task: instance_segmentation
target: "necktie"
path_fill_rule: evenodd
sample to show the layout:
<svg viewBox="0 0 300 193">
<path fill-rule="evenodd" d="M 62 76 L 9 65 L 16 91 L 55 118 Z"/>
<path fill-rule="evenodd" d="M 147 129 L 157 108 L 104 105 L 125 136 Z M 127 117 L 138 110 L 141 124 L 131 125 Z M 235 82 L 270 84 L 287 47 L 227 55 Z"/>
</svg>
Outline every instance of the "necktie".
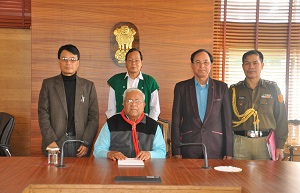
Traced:
<svg viewBox="0 0 300 193">
<path fill-rule="evenodd" d="M 131 125 L 132 125 L 132 139 L 136 156 L 139 154 L 138 139 L 137 133 L 136 130 L 136 126 L 144 117 L 144 111 L 142 114 L 139 119 L 138 119 L 134 122 L 128 119 L 125 115 L 125 111 L 123 110 L 122 109 L 121 114 L 122 118 L 128 123 Z"/>
</svg>

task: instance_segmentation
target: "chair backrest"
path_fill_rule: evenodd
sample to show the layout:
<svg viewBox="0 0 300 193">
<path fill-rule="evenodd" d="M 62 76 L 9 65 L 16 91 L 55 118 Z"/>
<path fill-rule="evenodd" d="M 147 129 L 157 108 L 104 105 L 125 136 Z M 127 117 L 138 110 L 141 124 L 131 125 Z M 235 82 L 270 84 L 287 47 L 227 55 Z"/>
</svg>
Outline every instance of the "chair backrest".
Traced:
<svg viewBox="0 0 300 193">
<path fill-rule="evenodd" d="M 4 112 L 0 112 L 0 144 L 3 145 L 9 145 L 10 136 L 11 136 L 14 126 L 15 121 L 14 116 L 13 116 L 9 114 Z"/>
<path fill-rule="evenodd" d="M 162 130 L 162 132 L 166 145 L 166 157 L 169 158 L 170 156 L 171 146 L 171 142 L 170 133 L 171 125 L 169 121 L 164 119 L 159 118 L 158 121 L 157 121 Z"/>
<path fill-rule="evenodd" d="M 289 132 L 288 133 L 288 137 L 286 141 L 284 152 L 285 155 L 285 159 L 283 160 L 296 161 L 300 162 L 300 120 L 289 120 L 288 128 Z"/>
</svg>

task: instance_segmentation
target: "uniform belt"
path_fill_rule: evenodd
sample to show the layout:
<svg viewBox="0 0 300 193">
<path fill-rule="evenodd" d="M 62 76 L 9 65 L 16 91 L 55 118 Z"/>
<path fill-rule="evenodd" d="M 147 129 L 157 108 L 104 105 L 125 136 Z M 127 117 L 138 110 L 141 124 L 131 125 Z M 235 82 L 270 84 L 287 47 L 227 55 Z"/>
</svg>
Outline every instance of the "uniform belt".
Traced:
<svg viewBox="0 0 300 193">
<path fill-rule="evenodd" d="M 244 131 L 234 131 L 234 134 L 242 136 L 245 136 L 250 138 L 265 137 L 269 135 L 270 131 L 271 130 L 263 131 L 258 131 L 250 130 L 246 130 Z"/>
<path fill-rule="evenodd" d="M 76 133 L 74 132 L 68 132 L 67 131 L 66 136 L 76 136 Z"/>
</svg>

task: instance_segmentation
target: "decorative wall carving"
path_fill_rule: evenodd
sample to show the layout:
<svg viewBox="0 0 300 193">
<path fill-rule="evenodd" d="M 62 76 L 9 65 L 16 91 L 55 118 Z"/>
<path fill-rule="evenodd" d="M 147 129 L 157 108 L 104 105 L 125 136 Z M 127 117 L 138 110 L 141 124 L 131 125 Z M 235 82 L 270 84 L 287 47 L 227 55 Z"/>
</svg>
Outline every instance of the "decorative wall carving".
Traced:
<svg viewBox="0 0 300 193">
<path fill-rule="evenodd" d="M 134 48 L 132 47 L 139 48 L 139 35 L 137 27 L 133 24 L 129 22 L 120 22 L 116 24 L 112 30 L 111 37 L 111 57 L 115 64 L 122 67 L 125 66 L 125 56 L 129 49 Z"/>
</svg>

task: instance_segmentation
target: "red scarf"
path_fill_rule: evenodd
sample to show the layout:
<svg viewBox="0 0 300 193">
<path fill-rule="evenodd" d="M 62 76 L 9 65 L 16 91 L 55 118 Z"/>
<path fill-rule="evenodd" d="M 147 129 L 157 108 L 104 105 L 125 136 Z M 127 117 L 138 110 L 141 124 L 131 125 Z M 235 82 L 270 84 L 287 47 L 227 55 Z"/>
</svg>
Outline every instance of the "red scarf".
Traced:
<svg viewBox="0 0 300 193">
<path fill-rule="evenodd" d="M 123 110 L 122 109 L 121 114 L 122 118 L 128 123 L 131 125 L 132 125 L 132 139 L 134 147 L 136 153 L 136 157 L 138 155 L 140 150 L 139 151 L 138 142 L 138 138 L 136 130 L 136 126 L 144 117 L 144 111 L 141 115 L 139 119 L 138 119 L 134 122 L 128 119 L 125 115 L 125 111 Z"/>
</svg>

